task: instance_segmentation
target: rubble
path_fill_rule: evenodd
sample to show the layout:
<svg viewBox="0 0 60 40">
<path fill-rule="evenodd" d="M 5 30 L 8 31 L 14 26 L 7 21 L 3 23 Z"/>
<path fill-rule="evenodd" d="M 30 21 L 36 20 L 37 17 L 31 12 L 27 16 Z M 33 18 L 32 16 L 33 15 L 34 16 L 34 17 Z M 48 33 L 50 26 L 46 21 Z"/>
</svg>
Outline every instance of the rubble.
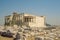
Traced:
<svg viewBox="0 0 60 40">
<path fill-rule="evenodd" d="M 46 29 L 48 30 L 44 29 L 35 28 L 25 27 L 27 28 L 19 27 L 20 26 L 13 28 L 15 27 L 7 27 L 4 29 L 5 28 L 0 28 L 0 30 L 3 30 L 1 31 L 0 32 L 0 33 L 3 32 L 5 32 L 9 33 L 9 32 L 6 32 L 9 30 L 10 32 L 11 33 L 15 34 L 12 36 L 16 39 L 22 40 L 28 40 L 26 39 L 33 40 L 39 40 L 39 39 L 40 38 L 40 40 L 58 40 L 60 39 L 60 30 L 57 26 L 55 29 L 48 29 L 50 30 Z M 17 38 L 17 34 L 17 33 L 19 33 L 18 37 L 19 36 L 21 37 Z M 38 38 L 36 38 L 36 37 L 40 37 Z M 7 34 L 7 35 L 8 35 L 9 34 Z M 20 38 L 21 39 L 19 39 L 19 38 Z M 4 31 L 4 30 L 5 30 L 5 31 Z"/>
</svg>

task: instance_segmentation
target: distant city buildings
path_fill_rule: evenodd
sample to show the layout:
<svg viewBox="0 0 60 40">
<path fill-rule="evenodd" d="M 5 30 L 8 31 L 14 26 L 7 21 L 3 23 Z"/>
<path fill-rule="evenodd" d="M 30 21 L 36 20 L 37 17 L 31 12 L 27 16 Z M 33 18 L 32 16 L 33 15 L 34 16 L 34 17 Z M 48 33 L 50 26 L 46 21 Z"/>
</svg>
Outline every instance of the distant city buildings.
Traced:
<svg viewBox="0 0 60 40">
<path fill-rule="evenodd" d="M 45 27 L 45 16 L 37 16 L 29 14 L 25 14 L 25 13 L 18 14 L 15 12 L 14 11 L 13 15 L 11 15 L 5 16 L 5 26 L 14 26 L 15 25 L 19 26 L 23 26 L 36 27 Z"/>
</svg>

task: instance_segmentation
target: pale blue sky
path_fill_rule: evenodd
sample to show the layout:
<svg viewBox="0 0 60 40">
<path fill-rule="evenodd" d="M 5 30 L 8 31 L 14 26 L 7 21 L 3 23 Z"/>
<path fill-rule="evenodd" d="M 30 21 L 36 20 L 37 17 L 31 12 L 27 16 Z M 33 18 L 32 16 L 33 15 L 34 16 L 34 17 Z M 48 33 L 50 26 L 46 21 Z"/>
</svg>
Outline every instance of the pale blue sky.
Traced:
<svg viewBox="0 0 60 40">
<path fill-rule="evenodd" d="M 46 16 L 46 22 L 50 24 L 53 24 L 60 25 L 60 0 L 0 0 L 0 24 L 3 24 L 4 22 L 3 18 L 4 20 L 4 16 L 9 15 L 11 15 L 14 11 L 17 12 L 22 13 L 20 12 L 24 13 L 22 12 L 29 13 L 34 15 L 38 15 L 42 16 L 40 15 Z"/>
</svg>

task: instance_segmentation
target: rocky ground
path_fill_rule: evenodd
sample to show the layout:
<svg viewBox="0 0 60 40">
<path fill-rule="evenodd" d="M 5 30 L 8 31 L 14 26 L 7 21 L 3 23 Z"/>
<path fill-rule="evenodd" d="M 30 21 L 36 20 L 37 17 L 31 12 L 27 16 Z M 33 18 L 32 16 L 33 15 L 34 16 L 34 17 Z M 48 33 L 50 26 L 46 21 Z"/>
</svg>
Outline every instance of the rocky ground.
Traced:
<svg viewBox="0 0 60 40">
<path fill-rule="evenodd" d="M 13 38 L 15 38 L 15 39 L 20 39 L 23 40 L 26 39 L 27 40 L 31 39 L 32 40 L 32 39 L 34 40 L 37 39 L 37 40 L 40 39 L 40 40 L 60 40 L 60 27 L 48 27 L 48 28 L 30 28 L 30 27 L 25 27 L 25 26 L 24 27 L 17 27 L 16 25 L 15 27 L 10 27 L 10 26 L 9 27 L 3 27 L 3 28 L 0 28 L 0 31 L 2 31 L 2 32 L 7 32 L 9 34 L 9 33 L 13 33 L 14 35 L 13 35 Z M 3 38 L 5 38 L 5 37 L 2 37 L 0 36 L 0 40 L 2 39 L 3 40 Z M 14 40 L 11 38 L 11 40 Z M 9 31 L 8 31 L 9 30 Z M 10 35 L 11 35 L 11 34 Z M 9 36 L 9 35 L 8 35 Z M 27 39 L 26 38 L 27 38 Z"/>
<path fill-rule="evenodd" d="M 13 40 L 13 38 L 11 38 L 0 36 L 0 40 Z"/>
</svg>

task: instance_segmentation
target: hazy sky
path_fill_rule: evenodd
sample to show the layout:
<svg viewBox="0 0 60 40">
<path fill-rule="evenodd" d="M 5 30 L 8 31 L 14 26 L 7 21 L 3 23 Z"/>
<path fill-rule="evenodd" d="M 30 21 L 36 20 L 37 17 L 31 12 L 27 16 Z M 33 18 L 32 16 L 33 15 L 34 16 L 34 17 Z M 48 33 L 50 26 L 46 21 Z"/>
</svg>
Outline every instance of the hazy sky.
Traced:
<svg viewBox="0 0 60 40">
<path fill-rule="evenodd" d="M 34 15 L 38 15 L 42 16 L 40 15 L 46 16 L 46 22 L 50 24 L 53 24 L 60 25 L 60 0 L 0 0 L 0 24 L 3 24 L 4 22 L 3 18 L 4 20 L 4 16 L 9 15 L 10 15 L 14 12 L 22 13 L 20 12 L 24 13 L 22 12 L 29 13 Z"/>
</svg>

